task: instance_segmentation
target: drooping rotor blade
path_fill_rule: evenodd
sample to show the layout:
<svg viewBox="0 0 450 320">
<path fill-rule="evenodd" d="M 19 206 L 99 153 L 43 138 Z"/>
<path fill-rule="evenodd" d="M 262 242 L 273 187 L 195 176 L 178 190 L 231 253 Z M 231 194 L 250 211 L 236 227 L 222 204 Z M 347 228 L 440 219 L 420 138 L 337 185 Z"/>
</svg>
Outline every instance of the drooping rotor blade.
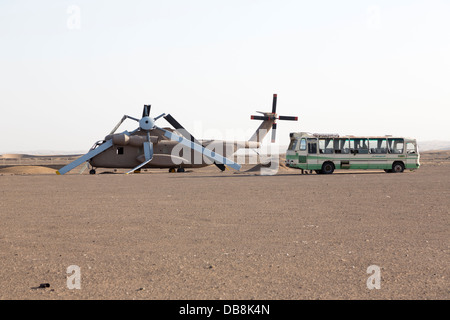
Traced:
<svg viewBox="0 0 450 320">
<path fill-rule="evenodd" d="M 143 142 L 143 147 L 144 151 L 145 161 L 136 167 L 126 173 L 127 174 L 129 174 L 141 168 L 150 162 L 153 158 L 153 145 L 150 141 L 150 134 L 149 132 L 147 133 L 148 141 Z"/>
<path fill-rule="evenodd" d="M 113 146 L 113 142 L 112 139 L 108 140 L 99 146 L 95 149 L 90 151 L 86 154 L 75 160 L 69 164 L 65 166 L 56 172 L 59 175 L 63 175 L 87 161 L 106 150 Z"/>
<path fill-rule="evenodd" d="M 279 118 L 277 119 L 281 120 L 296 121 L 298 121 L 298 117 L 292 116 L 279 116 Z"/>
<path fill-rule="evenodd" d="M 150 133 L 148 132 L 147 134 L 148 140 L 143 143 L 144 152 L 145 160 L 151 160 L 153 157 L 153 145 L 150 141 Z"/>
<path fill-rule="evenodd" d="M 165 116 L 164 115 L 164 119 L 170 123 L 184 138 L 199 145 L 201 145 L 201 143 L 193 136 L 174 118 L 169 114 Z M 214 162 L 214 163 L 222 172 L 226 169 L 224 165 L 224 164 Z"/>
<path fill-rule="evenodd" d="M 225 171 L 226 169 L 225 165 L 220 163 L 214 162 L 214 165 L 222 171 Z"/>
<path fill-rule="evenodd" d="M 275 114 L 276 112 L 277 98 L 277 94 L 275 94 L 274 93 L 273 98 L 272 113 Z"/>
<path fill-rule="evenodd" d="M 270 120 L 270 117 L 264 116 L 256 116 L 252 115 L 251 118 L 253 120 Z"/>
<path fill-rule="evenodd" d="M 195 151 L 199 152 L 203 154 L 210 159 L 220 164 L 224 164 L 238 171 L 241 169 L 241 165 L 238 164 L 233 161 L 218 154 L 194 142 L 190 141 L 171 132 L 160 128 L 157 128 L 164 132 L 166 137 L 172 140 L 182 144 L 186 146 Z"/>
<path fill-rule="evenodd" d="M 131 170 L 125 173 L 128 174 L 129 174 L 135 171 L 140 169 L 151 161 L 153 159 L 148 159 L 150 160 L 147 160 L 142 163 L 136 167 Z"/>
</svg>

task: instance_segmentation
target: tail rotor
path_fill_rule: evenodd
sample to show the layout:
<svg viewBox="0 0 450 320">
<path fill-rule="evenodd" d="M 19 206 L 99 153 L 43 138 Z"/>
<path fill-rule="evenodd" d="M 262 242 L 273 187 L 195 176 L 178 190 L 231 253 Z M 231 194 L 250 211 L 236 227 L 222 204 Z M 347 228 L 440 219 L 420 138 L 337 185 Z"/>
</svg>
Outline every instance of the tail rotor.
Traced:
<svg viewBox="0 0 450 320">
<path fill-rule="evenodd" d="M 259 120 L 268 121 L 272 122 L 272 132 L 271 143 L 275 143 L 276 139 L 277 121 L 277 120 L 298 121 L 298 117 L 294 116 L 280 116 L 276 113 L 277 105 L 277 94 L 273 94 L 272 108 L 272 112 L 271 113 L 267 112 L 258 112 L 263 114 L 263 116 L 258 116 L 252 115 L 251 118 L 253 120 Z M 259 127 L 263 129 L 263 126 Z"/>
</svg>

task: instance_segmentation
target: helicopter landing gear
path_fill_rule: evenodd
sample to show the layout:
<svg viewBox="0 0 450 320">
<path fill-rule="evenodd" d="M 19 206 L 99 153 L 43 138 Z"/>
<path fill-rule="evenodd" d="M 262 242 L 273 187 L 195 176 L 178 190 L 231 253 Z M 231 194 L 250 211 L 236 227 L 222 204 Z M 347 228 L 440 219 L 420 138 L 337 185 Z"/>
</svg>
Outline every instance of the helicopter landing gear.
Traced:
<svg viewBox="0 0 450 320">
<path fill-rule="evenodd" d="M 91 169 L 89 172 L 89 174 L 94 175 L 96 174 L 96 170 L 95 169 Z"/>
<path fill-rule="evenodd" d="M 183 168 L 178 168 L 177 171 L 179 173 L 184 173 L 185 171 L 185 169 Z"/>
<path fill-rule="evenodd" d="M 169 173 L 175 173 L 176 169 L 175 171 L 175 168 L 170 168 L 169 171 Z"/>
</svg>

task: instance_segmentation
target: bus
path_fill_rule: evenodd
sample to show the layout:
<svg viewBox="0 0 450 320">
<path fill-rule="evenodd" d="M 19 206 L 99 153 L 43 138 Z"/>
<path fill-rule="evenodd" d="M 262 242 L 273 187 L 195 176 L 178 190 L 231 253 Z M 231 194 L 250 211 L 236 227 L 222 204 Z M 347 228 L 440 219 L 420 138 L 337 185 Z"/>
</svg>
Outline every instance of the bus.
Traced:
<svg viewBox="0 0 450 320">
<path fill-rule="evenodd" d="M 303 132 L 297 133 L 290 133 L 290 144 L 286 153 L 286 166 L 288 167 L 301 169 L 303 174 L 304 170 L 314 171 L 319 174 L 332 174 L 335 169 L 381 169 L 389 173 L 402 173 L 405 169 L 414 170 L 418 169 L 420 165 L 419 160 L 420 157 L 416 140 L 404 137 L 384 136 L 340 136 L 337 134 L 314 134 Z"/>
</svg>

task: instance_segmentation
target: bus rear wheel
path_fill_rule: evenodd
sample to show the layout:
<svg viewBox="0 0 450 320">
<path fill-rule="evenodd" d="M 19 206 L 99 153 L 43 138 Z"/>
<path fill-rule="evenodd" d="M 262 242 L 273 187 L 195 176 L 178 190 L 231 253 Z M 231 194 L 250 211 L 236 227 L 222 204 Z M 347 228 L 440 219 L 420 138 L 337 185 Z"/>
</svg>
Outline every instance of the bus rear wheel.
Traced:
<svg viewBox="0 0 450 320">
<path fill-rule="evenodd" d="M 392 171 L 390 172 L 397 173 L 402 173 L 404 171 L 405 167 L 403 163 L 401 162 L 394 162 L 392 167 Z"/>
<path fill-rule="evenodd" d="M 331 162 L 325 162 L 322 166 L 321 173 L 324 174 L 332 174 L 334 171 L 335 167 L 333 163 Z"/>
</svg>

